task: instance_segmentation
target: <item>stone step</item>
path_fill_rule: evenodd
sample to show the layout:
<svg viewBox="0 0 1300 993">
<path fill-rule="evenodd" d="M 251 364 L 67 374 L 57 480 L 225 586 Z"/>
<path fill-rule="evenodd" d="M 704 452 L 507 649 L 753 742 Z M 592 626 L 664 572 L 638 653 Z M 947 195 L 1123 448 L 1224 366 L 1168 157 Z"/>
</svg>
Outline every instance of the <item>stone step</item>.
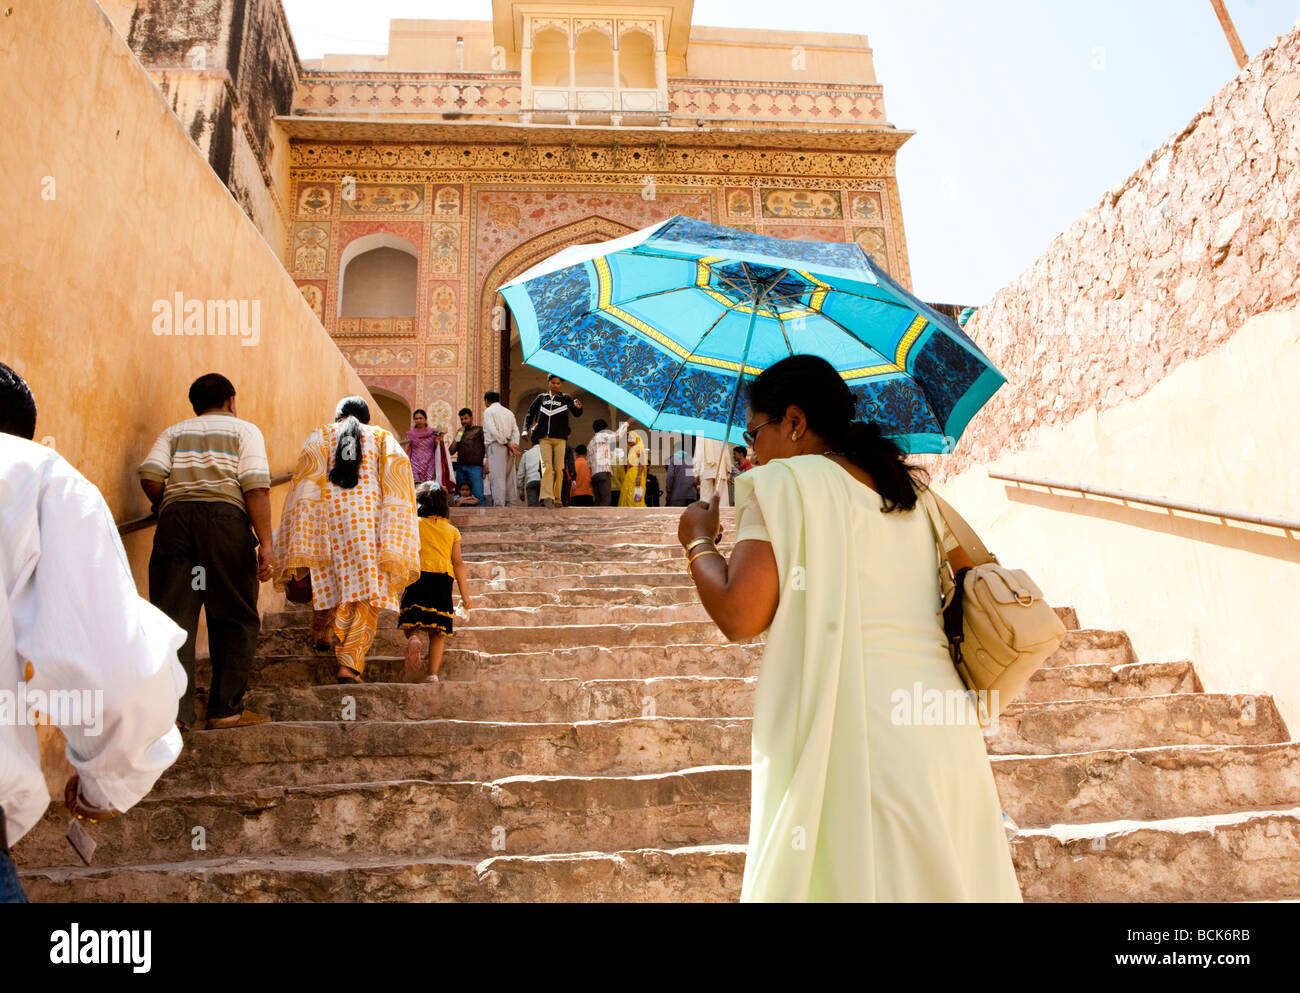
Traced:
<svg viewBox="0 0 1300 993">
<path fill-rule="evenodd" d="M 539 579 L 552 580 L 563 578 L 566 585 L 571 585 L 570 576 L 609 577 L 598 582 L 588 581 L 587 585 L 636 585 L 627 581 L 629 577 L 650 574 L 672 576 L 672 585 L 680 585 L 685 576 L 683 556 L 679 553 L 673 556 L 656 556 L 653 560 L 636 562 L 551 560 L 525 561 L 517 558 L 498 561 L 466 558 L 466 578 L 484 580 L 505 584 L 504 589 L 528 588 L 514 585 L 519 580 Z"/>
<path fill-rule="evenodd" d="M 580 591 L 590 592 L 608 589 L 648 589 L 681 588 L 690 581 L 683 569 L 658 572 L 616 572 L 590 573 L 582 575 L 558 573 L 552 576 L 530 576 L 510 575 L 503 570 L 500 576 L 494 577 L 488 572 L 481 578 L 467 578 L 471 595 L 483 592 L 545 592 L 559 595 L 561 591 L 575 592 Z M 688 586 L 691 591 L 694 596 L 694 586 Z"/>
<path fill-rule="evenodd" d="M 1300 807 L 1145 821 L 1126 820 L 1022 830 L 1012 840 L 1012 854 L 1025 900 L 1038 902 L 1208 902 L 1274 900 L 1300 897 Z"/>
<path fill-rule="evenodd" d="M 273 783 L 283 787 L 410 780 L 483 782 L 527 773 L 548 776 L 627 776 L 666 772 L 706 765 L 747 765 L 750 760 L 751 721 L 747 718 L 679 718 L 638 716 L 616 720 L 549 723 L 455 720 L 278 722 L 242 728 L 190 733 L 181 757 L 160 779 L 151 796 L 164 797 L 245 792 Z"/>
<path fill-rule="evenodd" d="M 1126 750 L 1108 749 L 1069 755 L 1031 756 L 992 756 L 992 768 L 1004 809 L 1021 828 L 1119 820 L 1148 820 L 1227 813 L 1269 807 L 1300 806 L 1300 742 L 1233 746 L 1181 745 Z"/>
<path fill-rule="evenodd" d="M 453 639 L 456 649 L 493 654 L 550 651 L 593 646 L 620 647 L 685 644 L 722 646 L 729 643 L 711 620 L 660 621 L 656 618 L 677 616 L 687 607 L 630 607 L 620 608 L 618 616 L 637 616 L 656 619 L 615 623 L 540 624 L 533 626 L 489 625 L 476 623 L 457 627 Z M 1135 662 L 1127 635 L 1121 632 L 1067 631 L 1059 650 L 1044 664 L 1053 666 L 1087 664 L 1121 665 Z M 307 614 L 301 612 L 267 615 L 259 639 L 259 654 L 273 656 L 302 654 L 307 644 Z M 377 655 L 396 655 L 405 651 L 407 637 L 394 627 L 396 615 L 386 611 L 382 616 L 372 651 Z M 544 616 L 555 617 L 566 609 L 585 610 L 589 608 L 540 608 L 548 611 Z M 596 673 L 573 673 L 590 679 Z"/>
<path fill-rule="evenodd" d="M 492 553 L 477 554 L 468 552 L 462 552 L 469 578 L 497 579 L 503 576 L 525 576 L 530 575 L 549 576 L 586 571 L 613 574 L 633 572 L 670 572 L 677 568 L 679 577 L 684 576 L 684 557 L 679 550 L 675 552 L 654 552 L 632 559 L 625 555 L 612 555 L 608 558 L 596 558 L 589 555 L 575 555 L 571 556 L 555 554 L 542 557 L 521 553 L 516 554 Z"/>
<path fill-rule="evenodd" d="M 610 550 L 624 550 L 635 553 L 646 548 L 681 551 L 675 527 L 670 529 L 626 529 L 599 533 L 581 530 L 562 532 L 538 530 L 512 534 L 487 530 L 468 530 L 461 533 L 462 552 L 495 550 L 510 551 L 541 547 L 559 550 L 572 549 L 590 550 L 598 556 Z M 724 533 L 724 544 L 729 537 Z"/>
<path fill-rule="evenodd" d="M 700 603 L 675 601 L 660 605 L 639 603 L 585 604 L 554 603 L 528 607 L 493 607 L 476 605 L 467 622 L 461 621 L 455 625 L 457 636 L 472 629 L 521 627 L 546 628 L 599 625 L 662 625 L 680 622 L 703 622 L 715 627 Z M 262 632 L 285 631 L 306 640 L 311 615 L 304 611 L 270 613 L 263 619 Z M 377 628 L 380 633 L 396 631 L 398 627 L 398 612 L 384 610 L 380 614 Z"/>
<path fill-rule="evenodd" d="M 535 652 L 484 653 L 452 647 L 446 648 L 442 673 L 444 681 L 533 680 L 548 678 L 575 678 L 580 680 L 693 676 L 756 676 L 764 645 L 748 644 L 632 646 L 615 649 L 590 646 Z M 250 682 L 253 689 L 334 684 L 338 666 L 331 652 L 305 652 L 301 643 L 294 641 L 282 654 L 261 654 L 253 659 Z M 402 656 L 395 654 L 396 645 L 390 646 L 388 653 L 368 655 L 364 683 L 405 683 Z M 198 685 L 210 686 L 210 661 L 202 658 L 196 664 Z M 450 643 L 458 645 L 459 634 Z"/>
<path fill-rule="evenodd" d="M 1203 687 L 1190 660 L 1177 662 L 1135 663 L 1116 666 L 1095 663 L 1089 664 L 1044 666 L 1033 675 L 1015 699 L 1016 703 L 1158 695 L 1203 692 Z"/>
<path fill-rule="evenodd" d="M 621 679 L 627 663 L 608 652 L 595 654 L 594 668 L 618 673 L 606 678 L 564 678 L 545 675 L 572 666 L 582 650 L 559 654 L 565 665 L 545 653 L 506 656 L 448 655 L 443 680 L 436 684 L 374 681 L 358 686 L 332 685 L 335 666 L 328 656 L 283 661 L 275 680 L 264 666 L 246 700 L 248 708 L 284 721 L 339 720 L 349 700 L 351 720 L 409 720 L 450 719 L 548 722 L 617 719 L 643 715 L 650 707 L 657 716 L 752 716 L 755 676 L 686 675 Z M 1113 669 L 1104 665 L 1041 669 L 1026 685 L 1016 704 L 1202 692 L 1190 662 L 1137 664 Z M 639 662 L 650 672 L 670 656 L 698 668 L 701 652 L 671 648 L 663 650 L 631 650 L 654 653 L 650 662 Z M 366 678 L 402 680 L 400 658 L 372 660 Z M 759 659 L 750 645 L 739 662 L 745 670 L 756 674 Z M 508 678 L 462 678 L 481 669 L 495 670 Z M 709 658 L 731 652 L 740 646 L 709 647 Z M 542 674 L 509 676 L 511 668 L 535 672 L 540 662 Z M 1081 676 L 1065 684 L 1057 678 L 1062 672 Z M 587 672 L 594 661 L 580 662 Z"/>
<path fill-rule="evenodd" d="M 1058 651 L 1043 662 L 1044 667 L 1087 665 L 1119 666 L 1138 662 L 1127 632 L 1090 629 L 1075 629 L 1066 631 Z"/>
<path fill-rule="evenodd" d="M 505 608 L 551 606 L 588 606 L 628 604 L 646 606 L 667 606 L 677 604 L 699 604 L 698 593 L 693 586 L 665 586 L 657 588 L 638 587 L 622 588 L 597 587 L 548 591 L 520 592 L 498 591 L 485 581 L 470 581 L 480 585 L 470 590 L 476 607 Z"/>
<path fill-rule="evenodd" d="M 517 776 L 488 783 L 406 781 L 362 784 L 276 787 L 217 796 L 175 799 L 149 797 L 120 817 L 93 826 L 97 866 L 128 866 L 201 859 L 298 855 L 344 857 L 355 854 L 480 859 L 503 854 L 535 854 L 706 845 L 745 837 L 749 812 L 749 768 L 720 766 L 630 777 L 563 777 Z M 76 857 L 65 839 L 66 813 L 53 809 L 15 848 L 15 859 L 26 869 L 74 864 Z"/>
<path fill-rule="evenodd" d="M 566 722 L 620 719 L 641 716 L 688 717 L 752 716 L 755 677 L 678 676 L 641 679 L 594 679 L 558 678 L 458 681 L 447 679 L 435 684 L 411 683 L 376 683 L 357 686 L 327 685 L 300 685 L 253 690 L 246 698 L 246 707 L 280 721 L 329 721 L 342 719 L 346 708 L 353 720 L 416 721 L 440 719 L 542 722 Z"/>
<path fill-rule="evenodd" d="M 515 627 L 553 627 L 571 625 L 612 624 L 660 624 L 703 621 L 713 624 L 702 604 L 696 599 L 659 605 L 634 603 L 558 604 L 529 607 L 476 607 L 466 628 Z"/>
<path fill-rule="evenodd" d="M 1100 746 L 1123 749 L 1151 748 L 1169 745 L 1255 745 L 1284 742 L 1290 737 L 1271 696 L 1191 693 L 1157 696 L 1012 704 L 1006 707 L 994 727 L 984 734 L 989 752 L 996 755 L 1057 755 L 1092 752 Z"/>
<path fill-rule="evenodd" d="M 257 857 L 109 868 L 60 867 L 27 871 L 22 878 L 31 900 L 39 902 L 311 902 L 315 903 L 398 902 L 734 902 L 740 894 L 746 847 L 740 843 L 611 852 L 586 852 L 533 856 L 500 856 L 480 861 L 428 858 L 356 857 Z"/>
<path fill-rule="evenodd" d="M 682 644 L 723 645 L 728 642 L 712 621 L 680 621 L 668 623 L 576 624 L 529 627 L 481 626 L 456 627 L 453 639 L 457 650 L 491 653 L 552 651 L 560 649 L 593 646 L 623 647 Z M 307 628 L 266 629 L 259 635 L 259 654 L 277 655 L 301 653 L 306 645 Z M 407 637 L 397 628 L 380 626 L 371 649 L 377 655 L 395 655 L 405 652 Z M 644 608 L 666 610 L 672 608 Z"/>
</svg>

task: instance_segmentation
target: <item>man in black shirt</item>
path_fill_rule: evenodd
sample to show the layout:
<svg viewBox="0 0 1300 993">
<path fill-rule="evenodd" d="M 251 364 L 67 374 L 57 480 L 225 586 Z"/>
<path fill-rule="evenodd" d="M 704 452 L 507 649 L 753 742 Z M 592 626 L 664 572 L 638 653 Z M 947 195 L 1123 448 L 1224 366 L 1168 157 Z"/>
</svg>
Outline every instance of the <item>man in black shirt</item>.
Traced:
<svg viewBox="0 0 1300 993">
<path fill-rule="evenodd" d="M 561 391 L 562 382 L 558 376 L 552 375 L 548 377 L 548 392 L 539 394 L 530 407 L 525 418 L 524 430 L 540 448 L 543 467 L 541 490 L 542 504 L 552 509 L 561 502 L 567 440 L 570 434 L 569 413 L 571 409 L 574 417 L 581 417 L 582 402 Z"/>
</svg>

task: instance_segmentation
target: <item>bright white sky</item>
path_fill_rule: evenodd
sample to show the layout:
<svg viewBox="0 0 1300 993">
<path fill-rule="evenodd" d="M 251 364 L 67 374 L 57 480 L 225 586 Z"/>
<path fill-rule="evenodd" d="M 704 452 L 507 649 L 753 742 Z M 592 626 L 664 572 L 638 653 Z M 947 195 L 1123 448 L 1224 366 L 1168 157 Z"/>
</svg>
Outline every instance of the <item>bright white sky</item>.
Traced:
<svg viewBox="0 0 1300 993">
<path fill-rule="evenodd" d="M 917 133 L 898 154 L 898 172 L 915 291 L 929 301 L 979 305 L 1028 267 L 1073 220 L 1140 165 L 1153 150 L 1184 126 L 1238 70 L 1208 0 L 799 0 L 695 0 L 693 24 L 864 33 L 870 38 L 891 124 Z M 327 52 L 383 54 L 387 48 L 387 22 L 392 18 L 491 19 L 489 0 L 283 0 L 301 57 L 311 60 Z M 1244 44 L 1252 57 L 1296 25 L 1297 0 L 1226 0 Z"/>
</svg>

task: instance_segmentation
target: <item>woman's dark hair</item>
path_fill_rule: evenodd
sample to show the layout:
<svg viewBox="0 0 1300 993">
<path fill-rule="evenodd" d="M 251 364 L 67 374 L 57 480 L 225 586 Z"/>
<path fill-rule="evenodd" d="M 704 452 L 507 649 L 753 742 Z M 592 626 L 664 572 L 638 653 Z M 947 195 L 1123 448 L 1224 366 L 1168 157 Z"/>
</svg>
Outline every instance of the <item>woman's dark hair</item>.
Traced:
<svg viewBox="0 0 1300 993">
<path fill-rule="evenodd" d="M 353 396 L 342 399 L 336 409 L 335 422 L 342 422 L 335 453 L 335 463 L 329 474 L 330 481 L 340 488 L 349 489 L 357 486 L 362 456 L 362 435 L 360 424 L 369 424 L 370 414 L 368 406 L 362 397 Z"/>
<path fill-rule="evenodd" d="M 0 432 L 14 435 L 29 440 L 34 440 L 37 411 L 35 400 L 29 386 L 20 374 L 0 361 Z"/>
<path fill-rule="evenodd" d="M 757 377 L 749 387 L 749 404 L 753 411 L 774 418 L 783 418 L 789 405 L 797 406 L 805 413 L 809 428 L 825 438 L 832 451 L 841 452 L 853 463 L 871 476 L 883 502 L 882 512 L 914 509 L 918 499 L 918 487 L 925 487 L 929 475 L 924 469 L 909 464 L 900 448 L 883 435 L 875 421 L 854 420 L 856 401 L 849 387 L 829 362 L 817 356 L 794 355 L 778 361 Z"/>
<path fill-rule="evenodd" d="M 449 499 L 446 489 L 435 482 L 427 481 L 418 485 L 415 490 L 417 509 L 418 517 L 449 517 Z"/>
<path fill-rule="evenodd" d="M 411 413 L 413 418 L 416 415 L 421 415 L 425 416 L 427 421 L 427 412 L 423 409 L 417 409 Z"/>
</svg>

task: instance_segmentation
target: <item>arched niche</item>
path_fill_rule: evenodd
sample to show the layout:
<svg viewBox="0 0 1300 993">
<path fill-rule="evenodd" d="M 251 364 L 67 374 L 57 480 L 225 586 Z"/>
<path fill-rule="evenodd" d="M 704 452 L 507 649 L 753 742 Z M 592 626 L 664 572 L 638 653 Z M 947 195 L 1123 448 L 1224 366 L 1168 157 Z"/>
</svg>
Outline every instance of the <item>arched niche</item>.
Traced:
<svg viewBox="0 0 1300 993">
<path fill-rule="evenodd" d="M 625 32 L 620 39 L 619 48 L 619 86 L 624 89 L 655 89 L 657 85 L 655 67 L 655 52 L 653 39 L 644 31 L 632 29 Z"/>
<path fill-rule="evenodd" d="M 565 33 L 555 28 L 544 28 L 538 32 L 534 40 L 532 55 L 532 86 L 537 87 L 568 87 L 570 83 L 570 72 L 568 39 Z"/>
<path fill-rule="evenodd" d="M 612 43 L 608 34 L 592 26 L 579 34 L 575 48 L 575 83 L 576 87 L 612 89 L 614 85 L 614 60 Z"/>
<path fill-rule="evenodd" d="M 339 277 L 339 317 L 414 317 L 416 313 L 418 274 L 418 250 L 408 241 L 391 233 L 382 232 L 357 238 L 345 247 L 340 258 Z"/>
</svg>

